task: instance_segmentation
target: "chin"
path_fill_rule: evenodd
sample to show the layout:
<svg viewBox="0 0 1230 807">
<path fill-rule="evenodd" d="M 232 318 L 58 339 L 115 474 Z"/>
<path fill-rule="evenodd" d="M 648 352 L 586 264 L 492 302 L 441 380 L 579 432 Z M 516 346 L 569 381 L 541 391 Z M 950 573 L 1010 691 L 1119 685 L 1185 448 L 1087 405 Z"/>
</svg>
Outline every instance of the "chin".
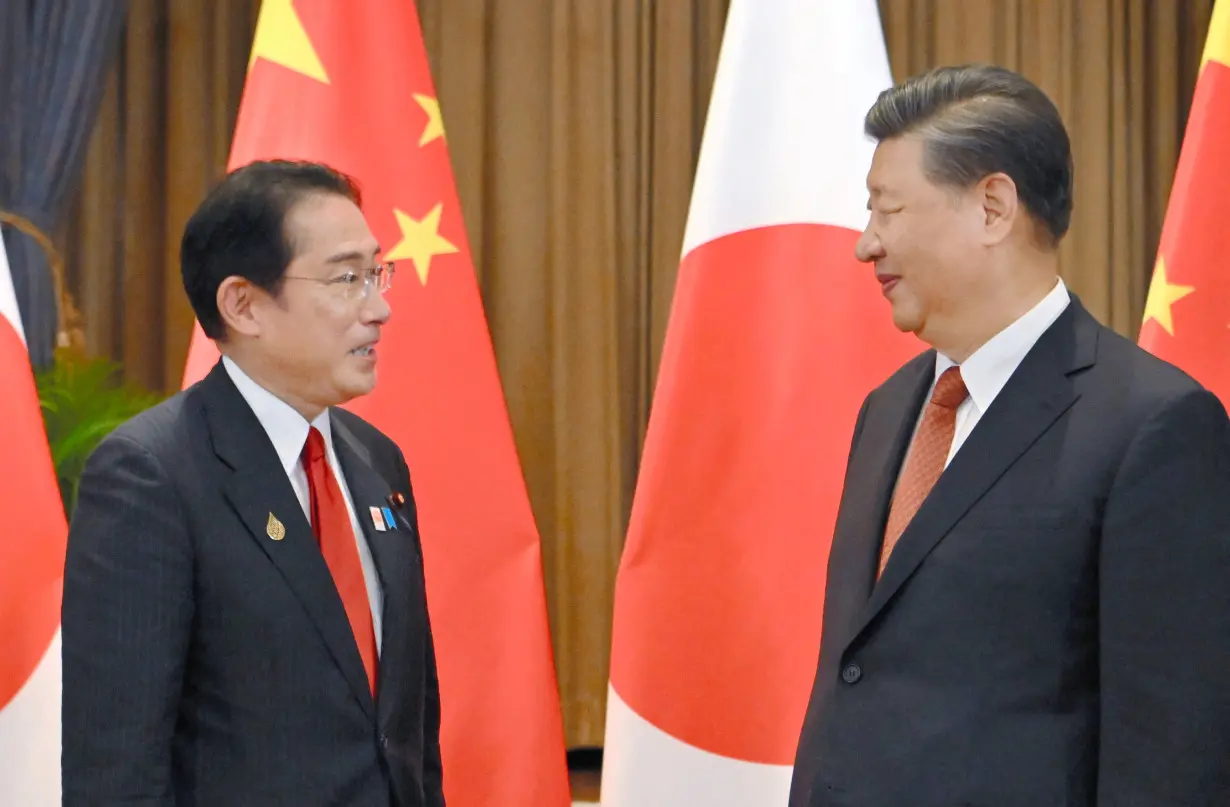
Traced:
<svg viewBox="0 0 1230 807">
<path fill-rule="evenodd" d="M 916 332 L 923 326 L 923 318 L 920 308 L 913 299 L 907 297 L 903 299 L 899 298 L 890 301 L 891 307 L 891 317 L 894 325 L 900 332 Z"/>
<path fill-rule="evenodd" d="M 375 375 L 374 373 L 366 378 L 354 379 L 347 379 L 345 383 L 339 384 L 339 391 L 345 395 L 348 400 L 364 396 L 369 394 L 375 389 Z"/>
<path fill-rule="evenodd" d="M 906 333 L 917 333 L 922 324 L 914 315 L 894 311 L 892 318 L 894 326 L 901 332 Z"/>
</svg>

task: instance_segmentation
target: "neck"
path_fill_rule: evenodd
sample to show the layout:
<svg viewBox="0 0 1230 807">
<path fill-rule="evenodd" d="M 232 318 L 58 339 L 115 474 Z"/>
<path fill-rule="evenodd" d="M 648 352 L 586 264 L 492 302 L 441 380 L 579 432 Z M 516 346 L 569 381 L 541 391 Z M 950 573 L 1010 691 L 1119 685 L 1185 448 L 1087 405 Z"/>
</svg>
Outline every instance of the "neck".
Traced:
<svg viewBox="0 0 1230 807">
<path fill-rule="evenodd" d="M 285 374 L 275 371 L 255 356 L 247 355 L 241 350 L 237 350 L 233 348 L 221 349 L 222 354 L 229 358 L 255 383 L 288 405 L 310 423 L 316 419 L 326 408 L 311 402 L 303 396 L 295 393 L 285 382 Z"/>
<path fill-rule="evenodd" d="M 1017 265 L 1011 272 L 993 273 L 985 293 L 975 296 L 952 321 L 951 327 L 940 329 L 933 339 L 929 333 L 925 338 L 934 348 L 957 363 L 962 363 L 987 342 L 1029 311 L 1054 290 L 1058 277 L 1056 256 L 1044 255 L 1024 266 Z"/>
</svg>

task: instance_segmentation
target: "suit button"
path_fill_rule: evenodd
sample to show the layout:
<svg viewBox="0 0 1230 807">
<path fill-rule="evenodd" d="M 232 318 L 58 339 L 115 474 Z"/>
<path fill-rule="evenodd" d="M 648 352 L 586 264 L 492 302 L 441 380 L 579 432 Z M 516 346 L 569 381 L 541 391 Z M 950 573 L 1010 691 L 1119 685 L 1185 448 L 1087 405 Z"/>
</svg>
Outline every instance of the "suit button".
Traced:
<svg viewBox="0 0 1230 807">
<path fill-rule="evenodd" d="M 852 663 L 845 666 L 842 671 L 842 679 L 848 684 L 855 684 L 862 678 L 862 670 L 858 664 Z"/>
</svg>

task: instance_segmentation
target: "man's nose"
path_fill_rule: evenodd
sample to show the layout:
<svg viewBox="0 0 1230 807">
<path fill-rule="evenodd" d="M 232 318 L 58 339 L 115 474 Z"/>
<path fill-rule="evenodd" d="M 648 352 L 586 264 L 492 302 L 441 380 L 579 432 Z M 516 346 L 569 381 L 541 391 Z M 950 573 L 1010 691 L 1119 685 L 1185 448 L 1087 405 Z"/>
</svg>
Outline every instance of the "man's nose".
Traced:
<svg viewBox="0 0 1230 807">
<path fill-rule="evenodd" d="M 856 244 L 855 251 L 855 256 L 858 261 L 866 263 L 876 260 L 883 256 L 883 249 L 879 238 L 869 227 L 861 235 Z"/>
<path fill-rule="evenodd" d="M 382 324 L 388 320 L 391 315 L 391 309 L 383 293 L 373 288 L 364 300 L 361 315 L 364 323 L 377 323 Z"/>
</svg>

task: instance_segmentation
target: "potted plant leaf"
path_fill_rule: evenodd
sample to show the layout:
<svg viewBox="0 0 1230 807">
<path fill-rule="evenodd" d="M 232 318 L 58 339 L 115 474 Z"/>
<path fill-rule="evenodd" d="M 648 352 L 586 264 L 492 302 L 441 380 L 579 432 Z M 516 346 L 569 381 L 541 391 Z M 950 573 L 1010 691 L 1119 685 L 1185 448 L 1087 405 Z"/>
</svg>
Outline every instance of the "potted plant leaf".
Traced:
<svg viewBox="0 0 1230 807">
<path fill-rule="evenodd" d="M 60 347 L 51 366 L 36 373 L 36 382 L 48 439 L 66 514 L 70 519 L 76 500 L 79 480 L 89 455 L 103 438 L 123 422 L 160 401 L 162 397 L 123 380 L 120 365 L 104 358 L 90 357 L 78 349 Z"/>
</svg>

